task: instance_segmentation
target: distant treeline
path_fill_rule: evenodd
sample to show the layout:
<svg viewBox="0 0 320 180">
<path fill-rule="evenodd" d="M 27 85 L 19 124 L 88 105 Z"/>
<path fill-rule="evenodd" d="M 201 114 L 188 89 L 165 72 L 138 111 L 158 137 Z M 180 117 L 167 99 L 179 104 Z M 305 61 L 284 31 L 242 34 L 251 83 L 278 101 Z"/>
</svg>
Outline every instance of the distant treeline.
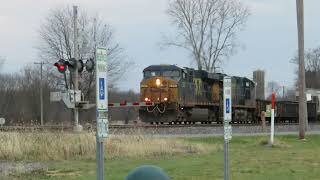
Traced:
<svg viewBox="0 0 320 180">
<path fill-rule="evenodd" d="M 40 70 L 33 67 L 34 68 L 24 68 L 20 73 L 6 74 L 0 74 L 0 117 L 4 117 L 6 120 L 6 125 L 23 125 L 40 124 Z M 61 74 L 54 73 L 47 69 L 44 70 L 42 85 L 43 92 L 44 123 L 48 125 L 61 124 L 71 125 L 73 122 L 73 114 L 71 109 L 66 108 L 63 102 L 50 102 L 50 92 L 65 90 L 64 81 Z M 138 114 L 137 108 L 130 107 L 132 108 L 125 108 L 117 109 L 112 107 L 109 111 L 109 116 L 111 120 L 120 120 L 128 122 L 137 118 Z M 109 102 L 120 102 L 126 100 L 127 102 L 138 101 L 139 97 L 139 94 L 133 91 L 120 91 L 112 86 L 109 89 Z M 80 111 L 79 120 L 81 124 L 90 123 L 95 122 L 95 108 Z M 94 103 L 95 95 L 94 85 L 91 89 L 90 103 Z"/>
</svg>

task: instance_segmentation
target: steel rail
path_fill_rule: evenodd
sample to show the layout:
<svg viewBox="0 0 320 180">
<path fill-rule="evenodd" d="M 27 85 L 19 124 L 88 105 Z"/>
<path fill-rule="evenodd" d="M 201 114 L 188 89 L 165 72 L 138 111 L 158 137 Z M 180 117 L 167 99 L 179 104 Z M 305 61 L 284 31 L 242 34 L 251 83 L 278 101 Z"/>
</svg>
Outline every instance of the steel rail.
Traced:
<svg viewBox="0 0 320 180">
<path fill-rule="evenodd" d="M 110 129 L 133 129 L 138 128 L 149 129 L 153 128 L 157 129 L 174 128 L 188 128 L 207 127 L 223 127 L 223 124 L 173 124 L 175 125 L 163 124 L 154 125 L 148 124 L 132 124 L 116 125 L 114 124 L 109 126 Z M 73 126 L 67 126 L 55 125 L 51 126 L 47 125 L 48 126 L 0 126 L 0 132 L 13 131 L 50 131 L 71 131 L 73 130 Z M 237 127 L 239 127 L 261 126 L 261 124 L 260 123 L 252 123 L 248 124 L 232 124 L 232 126 Z M 289 126 L 298 125 L 298 123 L 277 123 L 276 126 Z M 91 130 L 95 130 L 95 125 L 91 125 L 84 128 L 84 131 Z M 311 123 L 310 125 L 316 124 L 320 124 L 318 123 Z"/>
</svg>

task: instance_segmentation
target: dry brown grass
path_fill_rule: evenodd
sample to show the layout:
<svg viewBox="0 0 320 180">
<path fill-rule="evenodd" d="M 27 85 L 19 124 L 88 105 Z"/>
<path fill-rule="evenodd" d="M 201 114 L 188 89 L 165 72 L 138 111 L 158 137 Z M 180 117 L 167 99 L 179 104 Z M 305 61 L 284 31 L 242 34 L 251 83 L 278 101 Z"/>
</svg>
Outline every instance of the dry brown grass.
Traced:
<svg viewBox="0 0 320 180">
<path fill-rule="evenodd" d="M 95 136 L 93 133 L 81 133 L 77 134 L 65 133 L 45 133 L 41 132 L 35 133 L 0 132 L 0 160 L 62 160 L 78 158 L 95 158 L 95 149 L 96 145 Z M 190 153 L 208 153 L 212 147 L 204 144 L 191 143 L 179 138 L 164 138 L 140 136 L 115 136 L 108 138 L 105 142 L 105 148 L 106 158 L 136 158 L 152 156 L 166 156 Z"/>
</svg>

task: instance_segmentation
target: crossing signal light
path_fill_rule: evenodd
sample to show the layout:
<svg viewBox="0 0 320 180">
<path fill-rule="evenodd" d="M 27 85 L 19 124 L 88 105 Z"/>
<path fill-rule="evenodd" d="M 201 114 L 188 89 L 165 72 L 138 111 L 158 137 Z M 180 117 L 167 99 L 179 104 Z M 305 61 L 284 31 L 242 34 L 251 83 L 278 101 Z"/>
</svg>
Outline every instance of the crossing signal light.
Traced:
<svg viewBox="0 0 320 180">
<path fill-rule="evenodd" d="M 82 60 L 81 59 L 77 61 L 77 68 L 79 73 L 81 73 L 82 72 L 84 68 L 84 64 Z"/>
<path fill-rule="evenodd" d="M 58 62 L 54 63 L 54 67 L 55 65 L 60 73 L 65 73 L 66 69 L 67 69 L 66 65 L 66 61 L 62 59 L 61 58 Z"/>
<path fill-rule="evenodd" d="M 93 59 L 91 58 L 87 60 L 85 64 L 85 67 L 88 72 L 93 72 L 94 70 L 94 68 L 95 64 Z"/>
<path fill-rule="evenodd" d="M 71 58 L 71 59 L 68 60 L 70 61 L 66 61 L 66 65 L 68 66 L 69 71 L 74 72 L 76 68 L 76 59 L 75 58 Z"/>
<path fill-rule="evenodd" d="M 77 68 L 79 73 L 81 73 L 82 72 L 84 68 L 84 64 L 82 60 L 81 59 L 77 61 L 76 60 L 75 58 L 71 58 L 71 59 L 68 60 L 70 61 L 66 61 L 67 66 L 68 64 L 68 68 L 71 72 L 75 72 L 75 71 Z"/>
<path fill-rule="evenodd" d="M 68 68 L 70 72 L 75 72 L 76 69 L 78 69 L 78 72 L 81 73 L 84 69 L 84 68 L 89 72 L 93 72 L 95 67 L 95 63 L 93 58 L 88 59 L 85 64 L 82 60 L 75 61 L 77 60 L 74 58 L 72 58 L 67 61 L 60 59 L 58 62 L 54 63 L 54 67 L 55 65 L 60 73 L 65 73 L 65 72 L 67 69 Z"/>
</svg>

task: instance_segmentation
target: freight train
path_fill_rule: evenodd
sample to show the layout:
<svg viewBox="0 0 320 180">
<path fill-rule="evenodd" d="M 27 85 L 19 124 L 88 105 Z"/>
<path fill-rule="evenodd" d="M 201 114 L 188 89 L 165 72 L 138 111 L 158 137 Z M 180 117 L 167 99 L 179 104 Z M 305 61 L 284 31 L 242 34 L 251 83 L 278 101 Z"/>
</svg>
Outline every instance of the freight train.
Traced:
<svg viewBox="0 0 320 180">
<path fill-rule="evenodd" d="M 223 114 L 222 110 L 223 104 L 223 78 L 227 75 L 220 73 L 209 73 L 205 71 L 186 67 L 182 68 L 175 65 L 151 65 L 143 70 L 143 79 L 140 84 L 140 101 L 153 102 L 154 106 L 142 107 L 139 110 L 139 118 L 144 122 L 154 124 L 193 124 L 200 121 L 202 124 L 223 123 Z M 268 106 L 271 102 L 264 100 L 256 99 L 255 92 L 255 82 L 245 77 L 231 76 L 232 110 L 232 123 L 259 123 L 262 111 L 268 111 Z M 276 122 L 298 122 L 298 103 L 294 101 L 282 101 L 276 103 Z M 318 101 L 312 101 L 308 103 L 308 118 L 311 122 L 317 120 Z"/>
</svg>

